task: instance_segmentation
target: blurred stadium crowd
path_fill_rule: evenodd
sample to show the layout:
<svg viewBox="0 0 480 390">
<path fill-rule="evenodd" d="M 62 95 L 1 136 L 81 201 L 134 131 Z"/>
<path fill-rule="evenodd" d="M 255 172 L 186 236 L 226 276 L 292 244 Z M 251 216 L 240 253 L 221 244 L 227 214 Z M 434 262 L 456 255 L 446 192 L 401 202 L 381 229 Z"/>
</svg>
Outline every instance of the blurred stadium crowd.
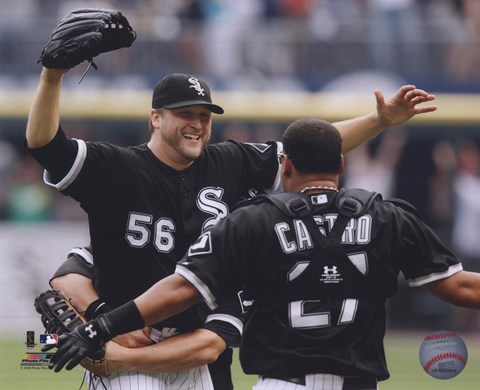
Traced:
<svg viewBox="0 0 480 390">
<path fill-rule="evenodd" d="M 150 87 L 161 75 L 174 71 L 186 71 L 203 76 L 216 89 L 281 89 L 319 90 L 340 76 L 361 70 L 386 72 L 436 90 L 469 90 L 478 86 L 480 47 L 480 3 L 476 0 L 184 0 L 84 0 L 0 0 L 3 11 L 0 16 L 0 86 L 31 87 L 36 81 L 38 66 L 35 62 L 51 31 L 63 16 L 73 9 L 89 6 L 118 8 L 127 16 L 138 33 L 138 38 L 133 47 L 98 60 L 108 65 L 108 72 L 99 72 L 103 81 L 118 87 Z"/>
<path fill-rule="evenodd" d="M 100 56 L 96 61 L 99 71 L 91 70 L 81 88 L 151 89 L 157 79 L 170 72 L 187 72 L 205 78 L 214 90 L 237 91 L 368 91 L 384 86 L 390 91 L 405 83 L 413 83 L 431 92 L 480 92 L 480 0 L 124 0 L 78 1 L 74 0 L 0 0 L 0 93 L 7 94 L 11 90 L 32 90 L 36 85 L 40 69 L 36 61 L 52 30 L 63 16 L 73 9 L 84 7 L 110 7 L 123 11 L 139 35 L 132 48 Z M 348 156 L 350 170 L 345 173 L 343 180 L 347 186 L 360 186 L 412 201 L 435 230 L 465 258 L 468 268 L 480 271 L 480 248 L 477 244 L 480 227 L 480 157 L 478 128 L 447 125 L 419 130 L 410 125 L 401 129 L 393 129 Z M 24 118 L 0 118 L 0 220 L 7 222 L 86 221 L 83 211 L 69 199 L 44 185 L 40 166 L 25 153 L 22 143 L 27 113 Z M 136 144 L 146 141 L 148 134 L 146 123 L 113 121 L 73 121 L 65 124 L 69 136 L 125 144 Z M 229 138 L 250 142 L 279 139 L 286 123 L 246 123 L 235 121 L 214 122 L 213 142 Z M 77 77 L 65 81 L 65 88 L 77 88 Z M 86 63 L 71 72 L 84 73 Z M 438 314 L 433 306 L 432 316 Z"/>
</svg>

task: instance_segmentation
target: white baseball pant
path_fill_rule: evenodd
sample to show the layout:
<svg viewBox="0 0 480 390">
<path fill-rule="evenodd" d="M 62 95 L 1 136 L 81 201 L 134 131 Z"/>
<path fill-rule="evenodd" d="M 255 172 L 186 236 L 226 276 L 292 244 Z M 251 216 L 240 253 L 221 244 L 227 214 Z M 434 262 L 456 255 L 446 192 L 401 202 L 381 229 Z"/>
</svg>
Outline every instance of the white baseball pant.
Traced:
<svg viewBox="0 0 480 390">
<path fill-rule="evenodd" d="M 148 374 L 136 372 L 128 372 L 111 375 L 107 377 L 91 376 L 89 386 L 89 390 L 214 390 L 208 367 L 206 365 L 201 367 L 179 372 L 162 373 Z"/>
<path fill-rule="evenodd" d="M 259 381 L 253 386 L 252 390 L 344 390 L 344 378 L 340 376 L 328 374 L 310 374 L 305 376 L 305 385 L 301 384 L 293 383 L 283 380 L 265 377 L 260 377 Z M 358 390 L 379 390 L 378 384 L 376 384 L 371 387 L 358 387 Z M 348 387 L 349 389 L 353 389 L 355 387 Z"/>
</svg>

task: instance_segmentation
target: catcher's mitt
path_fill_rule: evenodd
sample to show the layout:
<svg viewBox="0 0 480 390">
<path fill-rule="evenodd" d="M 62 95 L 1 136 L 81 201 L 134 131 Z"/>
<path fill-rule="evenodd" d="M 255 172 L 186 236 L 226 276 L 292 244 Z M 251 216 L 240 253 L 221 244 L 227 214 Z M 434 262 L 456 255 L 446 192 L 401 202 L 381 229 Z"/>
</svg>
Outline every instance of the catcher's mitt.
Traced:
<svg viewBox="0 0 480 390">
<path fill-rule="evenodd" d="M 69 332 L 84 322 L 78 314 L 70 305 L 60 291 L 56 290 L 47 290 L 36 297 L 34 303 L 35 309 L 41 316 L 41 320 L 47 333 L 65 334 Z"/>
<path fill-rule="evenodd" d="M 95 67 L 92 59 L 102 53 L 111 51 L 126 47 L 130 47 L 136 38 L 136 33 L 132 28 L 125 16 L 117 10 L 101 8 L 81 8 L 73 11 L 66 15 L 54 30 L 50 40 L 43 49 L 37 63 L 41 62 L 44 67 L 51 68 L 69 69 L 87 60 Z"/>
<path fill-rule="evenodd" d="M 41 321 L 45 328 L 46 333 L 52 333 L 60 335 L 70 332 L 78 326 L 86 322 L 75 310 L 60 291 L 56 290 L 46 290 L 37 296 L 34 301 L 35 310 L 41 315 Z M 88 370 L 98 375 L 108 375 L 106 364 L 104 357 L 104 351 L 100 350 L 93 355 L 81 361 L 81 365 Z"/>
</svg>

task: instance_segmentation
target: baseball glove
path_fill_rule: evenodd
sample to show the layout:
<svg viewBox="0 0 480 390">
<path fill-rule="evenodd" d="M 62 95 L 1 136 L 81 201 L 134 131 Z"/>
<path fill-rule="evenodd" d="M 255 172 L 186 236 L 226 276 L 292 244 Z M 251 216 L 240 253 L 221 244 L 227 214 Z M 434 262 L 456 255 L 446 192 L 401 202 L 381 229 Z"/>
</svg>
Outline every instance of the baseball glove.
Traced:
<svg viewBox="0 0 480 390">
<path fill-rule="evenodd" d="M 41 62 L 44 67 L 67 69 L 72 68 L 84 61 L 88 60 L 96 69 L 92 59 L 102 53 L 111 51 L 126 47 L 130 47 L 136 38 L 136 33 L 132 28 L 125 16 L 117 10 L 101 8 L 81 8 L 73 11 L 66 15 L 54 30 L 50 40 L 43 49 L 37 63 Z"/>
<path fill-rule="evenodd" d="M 45 328 L 46 333 L 52 333 L 60 335 L 70 332 L 78 326 L 86 322 L 76 311 L 70 304 L 61 292 L 57 290 L 46 290 L 37 296 L 34 301 L 34 305 L 36 310 L 41 316 L 42 323 Z M 104 351 L 102 350 L 89 357 L 82 360 L 81 364 L 83 367 L 97 375 L 101 375 L 106 376 L 108 373 L 104 356 Z"/>
</svg>

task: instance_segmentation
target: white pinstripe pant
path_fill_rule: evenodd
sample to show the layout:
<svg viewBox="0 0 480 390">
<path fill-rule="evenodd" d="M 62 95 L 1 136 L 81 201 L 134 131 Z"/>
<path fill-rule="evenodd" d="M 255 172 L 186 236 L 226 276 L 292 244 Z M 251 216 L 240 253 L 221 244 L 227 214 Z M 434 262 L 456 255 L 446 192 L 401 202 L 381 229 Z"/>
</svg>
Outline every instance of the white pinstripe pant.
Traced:
<svg viewBox="0 0 480 390">
<path fill-rule="evenodd" d="M 311 374 L 305 376 L 305 386 L 277 379 L 269 378 L 260 378 L 258 382 L 253 386 L 252 390 L 343 390 L 343 377 L 329 374 Z M 376 387 L 368 390 L 378 390 L 378 383 Z"/>
<path fill-rule="evenodd" d="M 206 365 L 201 367 L 184 371 L 167 373 L 163 373 L 147 374 L 135 372 L 128 372 L 111 375 L 107 377 L 94 377 L 90 383 L 89 389 L 104 390 L 214 390 L 208 367 Z"/>
</svg>

